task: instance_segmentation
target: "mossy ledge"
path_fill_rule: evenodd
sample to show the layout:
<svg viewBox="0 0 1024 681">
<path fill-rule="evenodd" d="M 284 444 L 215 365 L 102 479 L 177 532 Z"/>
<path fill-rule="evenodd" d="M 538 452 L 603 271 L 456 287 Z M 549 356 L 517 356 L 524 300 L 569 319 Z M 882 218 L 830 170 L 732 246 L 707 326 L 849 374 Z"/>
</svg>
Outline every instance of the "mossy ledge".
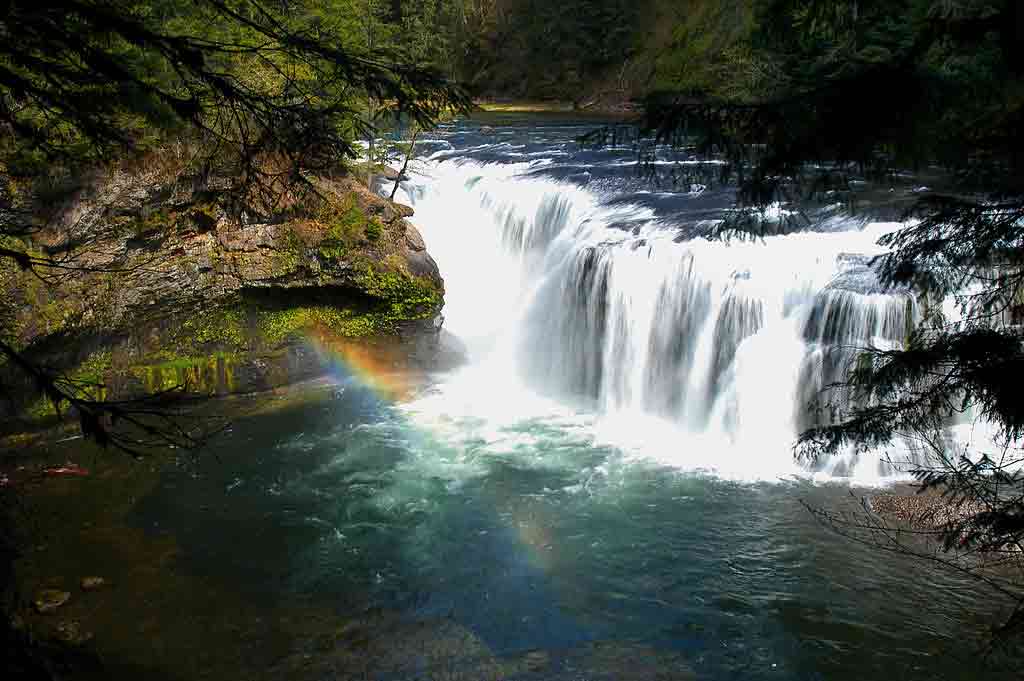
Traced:
<svg viewBox="0 0 1024 681">
<path fill-rule="evenodd" d="M 195 395 L 213 396 L 267 390 L 318 375 L 327 366 L 322 348 L 333 341 L 408 344 L 412 354 L 437 339 L 444 293 L 443 281 L 418 232 L 406 219 L 413 210 L 379 197 L 350 175 L 314 178 L 313 191 L 302 197 L 281 197 L 278 207 L 261 215 L 233 214 L 226 181 L 191 176 L 187 167 L 161 156 L 146 163 L 113 167 L 69 191 L 57 211 L 40 208 L 40 229 L 19 247 L 32 251 L 60 252 L 81 267 L 53 285 L 9 265 L 0 270 L 0 316 L 5 340 L 63 374 L 71 385 L 97 399 L 115 399 L 176 389 Z M 22 395 L 0 404 L 0 414 L 34 422 L 57 418 L 56 409 L 25 385 Z"/>
</svg>

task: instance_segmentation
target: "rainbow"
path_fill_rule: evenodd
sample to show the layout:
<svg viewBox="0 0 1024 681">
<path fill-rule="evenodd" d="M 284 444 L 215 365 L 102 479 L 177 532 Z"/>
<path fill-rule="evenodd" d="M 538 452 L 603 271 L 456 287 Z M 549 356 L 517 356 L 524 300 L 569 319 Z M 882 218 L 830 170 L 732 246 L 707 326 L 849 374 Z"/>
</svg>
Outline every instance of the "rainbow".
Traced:
<svg viewBox="0 0 1024 681">
<path fill-rule="evenodd" d="M 320 328 L 310 328 L 305 335 L 305 341 L 329 364 L 331 374 L 339 378 L 354 379 L 362 386 L 371 390 L 379 397 L 390 402 L 401 402 L 409 400 L 423 381 L 424 377 L 422 372 L 409 367 L 396 347 L 394 341 L 380 340 L 369 341 L 340 337 Z"/>
<path fill-rule="evenodd" d="M 413 399 L 426 380 L 424 371 L 410 367 L 406 357 L 408 351 L 400 348 L 396 342 L 385 338 L 372 340 L 340 337 L 329 329 L 311 326 L 305 333 L 305 340 L 329 363 L 331 376 L 343 381 L 354 380 L 384 400 L 391 402 L 404 402 Z M 507 523 L 531 566 L 546 571 L 559 559 L 556 544 L 550 531 L 551 521 L 536 509 L 519 506 L 515 498 L 494 498 L 495 506 L 509 511 Z M 418 432 L 424 437 L 433 438 L 434 434 L 405 417 L 404 424 Z"/>
</svg>

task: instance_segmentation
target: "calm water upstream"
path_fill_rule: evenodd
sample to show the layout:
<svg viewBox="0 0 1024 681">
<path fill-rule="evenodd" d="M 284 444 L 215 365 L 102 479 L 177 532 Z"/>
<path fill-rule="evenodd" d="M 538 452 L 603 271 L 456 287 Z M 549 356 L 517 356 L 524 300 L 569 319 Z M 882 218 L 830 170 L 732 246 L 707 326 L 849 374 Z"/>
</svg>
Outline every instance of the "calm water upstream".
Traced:
<svg viewBox="0 0 1024 681">
<path fill-rule="evenodd" d="M 990 679 L 963 642 L 984 629 L 991 611 L 973 585 L 925 564 L 855 546 L 820 527 L 799 502 L 839 509 L 858 506 L 848 492 L 900 479 L 883 454 L 837 457 L 809 468 L 792 460 L 793 435 L 822 416 L 807 403 L 819 387 L 835 379 L 849 345 L 899 343 L 917 311 L 905 295 L 880 290 L 865 262 L 891 223 L 840 219 L 828 204 L 812 213 L 813 231 L 754 243 L 690 241 L 695 224 L 720 217 L 730 204 L 730 191 L 687 180 L 658 187 L 636 177 L 635 153 L 627 147 L 582 151 L 572 140 L 589 126 L 555 119 L 495 120 L 482 132 L 479 121 L 454 124 L 420 145 L 421 156 L 396 198 L 415 207 L 417 223 L 447 282 L 446 328 L 467 347 L 466 365 L 433 377 L 408 400 L 389 401 L 341 362 L 336 370 L 337 394 L 239 423 L 217 443 L 218 458 L 163 473 L 159 487 L 137 504 L 132 521 L 152 535 L 171 535 L 180 548 L 176 569 L 221 583 L 270 611 L 276 603 L 311 602 L 340 613 L 386 613 L 393 625 L 374 627 L 363 645 L 375 655 L 403 660 L 369 668 L 366 678 L 680 679 Z M 435 632 L 446 655 L 425 652 L 392 632 L 420 623 Z M 690 160 L 661 151 L 655 162 L 682 178 Z M 526 660 L 495 673 L 494 660 Z M 331 643 L 308 655 L 333 656 Z"/>
</svg>

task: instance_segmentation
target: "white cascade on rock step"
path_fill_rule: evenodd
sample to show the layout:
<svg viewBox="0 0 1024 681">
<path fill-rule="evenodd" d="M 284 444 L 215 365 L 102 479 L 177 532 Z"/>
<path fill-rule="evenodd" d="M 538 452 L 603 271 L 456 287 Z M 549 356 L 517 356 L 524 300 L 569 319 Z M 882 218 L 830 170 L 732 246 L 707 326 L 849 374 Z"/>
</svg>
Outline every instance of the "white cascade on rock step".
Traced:
<svg viewBox="0 0 1024 681">
<path fill-rule="evenodd" d="M 674 227 L 657 222 L 649 209 L 623 202 L 603 202 L 595 189 L 526 174 L 536 163 L 482 164 L 464 159 L 427 159 L 395 198 L 416 208 L 413 220 L 421 230 L 446 280 L 445 327 L 468 344 L 470 363 L 442 387 L 433 409 L 505 421 L 559 414 L 589 414 L 594 441 L 614 443 L 640 456 L 687 468 L 761 479 L 809 471 L 793 458 L 792 445 L 800 430 L 828 418 L 829 405 L 814 405 L 821 388 L 841 378 L 858 346 L 892 347 L 904 339 L 918 314 L 910 295 L 881 292 L 864 260 L 880 251 L 877 238 L 899 225 L 889 223 L 826 233 L 803 233 L 746 241 L 680 240 Z M 813 467 L 817 472 L 871 483 L 892 474 L 887 453 L 836 456 Z"/>
</svg>

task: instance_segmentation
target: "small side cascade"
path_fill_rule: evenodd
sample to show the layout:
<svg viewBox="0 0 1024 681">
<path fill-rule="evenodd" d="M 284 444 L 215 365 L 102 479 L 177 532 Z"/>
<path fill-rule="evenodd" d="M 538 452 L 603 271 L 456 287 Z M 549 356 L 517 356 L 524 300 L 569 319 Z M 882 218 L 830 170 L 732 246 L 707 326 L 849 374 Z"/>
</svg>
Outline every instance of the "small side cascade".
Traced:
<svg viewBox="0 0 1024 681">
<path fill-rule="evenodd" d="M 804 327 L 803 335 L 809 349 L 801 370 L 797 425 L 801 429 L 834 423 L 842 412 L 856 405 L 855 397 L 842 390 L 830 391 L 831 400 L 820 400 L 823 388 L 842 382 L 864 351 L 869 349 L 890 350 L 902 345 L 917 323 L 918 313 L 914 297 L 906 293 L 882 294 L 865 294 L 839 289 L 827 289 L 817 295 Z"/>
</svg>

